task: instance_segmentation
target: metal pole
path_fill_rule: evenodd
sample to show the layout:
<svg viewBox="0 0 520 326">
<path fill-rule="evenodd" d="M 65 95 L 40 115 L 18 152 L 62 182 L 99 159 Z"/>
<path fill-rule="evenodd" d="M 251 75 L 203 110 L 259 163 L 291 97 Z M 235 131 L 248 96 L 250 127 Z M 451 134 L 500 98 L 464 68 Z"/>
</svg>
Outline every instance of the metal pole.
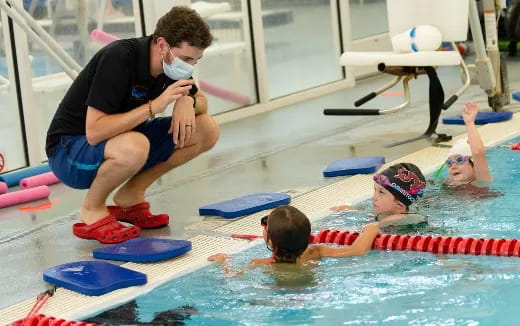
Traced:
<svg viewBox="0 0 520 326">
<path fill-rule="evenodd" d="M 34 40 L 44 50 L 54 59 L 55 59 L 60 66 L 64 71 L 68 75 L 73 79 L 77 77 L 79 70 L 76 71 L 67 64 L 60 55 L 59 57 L 50 46 L 43 40 L 30 28 L 24 22 L 19 16 L 15 10 L 7 5 L 6 0 L 0 0 L 0 8 L 4 10 L 8 16 Z M 81 71 L 81 67 L 76 63 L 76 64 Z"/>
<path fill-rule="evenodd" d="M 492 63 L 486 53 L 485 46 L 480 23 L 476 0 L 469 0 L 469 21 L 477 58 L 475 62 L 477 74 L 480 86 L 489 96 L 493 96 L 495 93 L 496 82 L 497 83 Z"/>
<path fill-rule="evenodd" d="M 498 37 L 496 20 L 497 14 L 496 16 L 495 0 L 483 0 L 484 22 L 486 38 L 486 48 L 488 57 L 490 58 L 493 69 L 496 82 L 496 87 L 494 91 L 491 96 L 498 94 L 502 94 L 502 86 L 500 72 L 500 54 L 498 46 Z"/>
<path fill-rule="evenodd" d="M 4 10 L 11 13 L 10 15 L 13 19 L 14 12 L 18 13 L 22 17 L 24 21 L 30 28 L 34 30 L 35 34 L 39 36 L 44 42 L 48 44 L 48 48 L 50 48 L 61 57 L 63 61 L 67 63 L 71 67 L 69 68 L 78 72 L 82 70 L 82 67 L 51 37 L 27 12 L 14 1 L 8 0 L 1 0 L 2 6 Z M 21 25 L 26 25 L 22 23 Z"/>
</svg>

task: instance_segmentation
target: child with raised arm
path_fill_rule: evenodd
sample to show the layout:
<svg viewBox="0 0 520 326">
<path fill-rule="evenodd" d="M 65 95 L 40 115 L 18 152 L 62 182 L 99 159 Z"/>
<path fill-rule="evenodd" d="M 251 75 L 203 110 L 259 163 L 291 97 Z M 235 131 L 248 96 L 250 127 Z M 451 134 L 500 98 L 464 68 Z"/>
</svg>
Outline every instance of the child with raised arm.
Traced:
<svg viewBox="0 0 520 326">
<path fill-rule="evenodd" d="M 447 180 L 449 184 L 457 185 L 475 182 L 491 182 L 492 178 L 489 169 L 486 157 L 486 149 L 484 146 L 475 124 L 475 119 L 478 112 L 478 104 L 471 102 L 466 102 L 462 109 L 462 114 L 467 130 L 468 138 L 455 142 L 450 151 L 445 164 L 447 168 L 448 176 Z"/>
<path fill-rule="evenodd" d="M 307 262 L 319 260 L 323 257 L 345 257 L 363 255 L 371 248 L 374 240 L 380 231 L 376 223 L 369 224 L 364 227 L 363 231 L 351 246 L 334 247 L 321 244 L 309 244 L 311 233 L 311 227 L 310 222 L 306 216 L 301 211 L 294 207 L 289 205 L 276 207 L 269 215 L 262 218 L 261 224 L 264 228 L 263 233 L 263 237 L 268 249 L 272 252 L 272 256 L 267 258 L 260 258 L 254 259 L 245 267 L 235 272 L 232 271 L 228 262 L 228 255 L 220 253 L 210 256 L 208 260 L 217 262 L 221 264 L 226 275 L 235 275 L 243 273 L 246 268 L 259 265 L 265 265 L 278 263 L 303 264 Z"/>
</svg>

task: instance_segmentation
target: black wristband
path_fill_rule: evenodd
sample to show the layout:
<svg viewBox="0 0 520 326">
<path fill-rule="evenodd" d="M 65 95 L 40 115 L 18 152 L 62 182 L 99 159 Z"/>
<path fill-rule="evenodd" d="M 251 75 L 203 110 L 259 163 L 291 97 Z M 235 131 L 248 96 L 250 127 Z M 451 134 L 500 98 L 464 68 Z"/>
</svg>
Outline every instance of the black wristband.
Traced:
<svg viewBox="0 0 520 326">
<path fill-rule="evenodd" d="M 194 109 L 196 106 L 196 101 L 197 103 L 195 95 L 190 95 L 192 94 L 188 95 L 194 100 L 193 107 Z"/>
</svg>

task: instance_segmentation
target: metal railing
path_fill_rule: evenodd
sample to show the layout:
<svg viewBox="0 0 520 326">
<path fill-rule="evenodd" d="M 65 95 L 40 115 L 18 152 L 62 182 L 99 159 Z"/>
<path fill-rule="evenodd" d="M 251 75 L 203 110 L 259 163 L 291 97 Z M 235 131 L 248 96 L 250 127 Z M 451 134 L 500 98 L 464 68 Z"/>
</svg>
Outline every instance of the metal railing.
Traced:
<svg viewBox="0 0 520 326">
<path fill-rule="evenodd" d="M 71 79 L 75 79 L 82 68 L 52 37 L 48 32 L 44 30 L 28 12 L 14 1 L 8 0 L 0 0 L 0 9 L 4 10 L 9 17 L 51 57 L 55 60 L 58 64 Z"/>
</svg>

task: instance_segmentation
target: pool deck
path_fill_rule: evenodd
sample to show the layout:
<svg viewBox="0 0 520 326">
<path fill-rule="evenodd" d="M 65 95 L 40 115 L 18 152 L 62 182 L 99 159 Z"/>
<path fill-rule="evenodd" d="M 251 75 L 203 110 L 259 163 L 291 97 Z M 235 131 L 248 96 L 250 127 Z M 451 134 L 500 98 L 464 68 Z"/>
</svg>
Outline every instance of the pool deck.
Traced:
<svg viewBox="0 0 520 326">
<path fill-rule="evenodd" d="M 422 133 L 427 125 L 426 78 L 412 82 L 412 106 L 394 114 L 376 117 L 324 117 L 321 112 L 323 107 L 344 106 L 386 82 L 389 77 L 384 76 L 359 82 L 357 87 L 293 106 L 221 125 L 222 135 L 218 145 L 211 151 L 172 172 L 158 181 L 147 194 L 154 211 L 169 212 L 174 216 L 171 225 L 163 229 L 143 231 L 142 236 L 192 240 L 193 249 L 182 257 L 156 263 L 145 264 L 127 263 L 121 265 L 148 275 L 147 285 L 117 290 L 99 297 L 90 297 L 60 288 L 42 309 L 40 313 L 74 320 L 129 300 L 168 280 L 207 265 L 207 256 L 219 252 L 233 253 L 247 248 L 257 242 L 230 238 L 231 233 L 262 234 L 259 219 L 269 211 L 264 211 L 237 219 L 229 220 L 197 216 L 197 207 L 251 193 L 281 191 L 292 195 L 292 203 L 314 220 L 329 214 L 329 207 L 343 203 L 355 203 L 370 197 L 373 185 L 370 174 L 348 177 L 323 178 L 322 170 L 328 163 L 341 158 L 375 155 L 385 155 L 388 164 L 405 161 L 415 163 L 426 173 L 434 172 L 446 157 L 448 150 L 447 146 L 433 146 L 425 140 L 385 149 L 385 144 Z M 42 271 L 49 267 L 68 262 L 93 259 L 91 253 L 93 248 L 99 247 L 98 242 L 78 239 L 71 234 L 71 225 L 77 221 L 78 206 L 85 192 L 72 190 L 61 184 L 52 186 L 50 200 L 55 202 L 51 209 L 32 213 L 22 212 L 16 207 L 0 209 L 0 261 L 2 269 L 0 324 L 4 325 L 24 317 L 33 305 L 37 294 L 45 290 L 45 285 L 41 278 Z M 516 113 L 512 120 L 478 127 L 485 145 L 492 146 L 520 134 L 520 116 Z M 487 100 L 478 86 L 472 86 L 450 109 L 442 113 L 442 117 L 458 114 L 462 102 L 471 99 L 484 106 Z M 447 69 L 441 73 L 446 93 L 456 90 L 460 83 L 457 73 Z M 464 136 L 465 127 L 440 124 L 437 131 L 457 136 L 454 140 Z M 374 105 L 391 106 L 402 99 L 382 97 L 374 101 Z M 509 71 L 509 76 L 519 76 L 515 61 Z M 516 102 L 507 108 L 517 112 Z M 509 81 L 513 91 L 516 83 Z"/>
</svg>

